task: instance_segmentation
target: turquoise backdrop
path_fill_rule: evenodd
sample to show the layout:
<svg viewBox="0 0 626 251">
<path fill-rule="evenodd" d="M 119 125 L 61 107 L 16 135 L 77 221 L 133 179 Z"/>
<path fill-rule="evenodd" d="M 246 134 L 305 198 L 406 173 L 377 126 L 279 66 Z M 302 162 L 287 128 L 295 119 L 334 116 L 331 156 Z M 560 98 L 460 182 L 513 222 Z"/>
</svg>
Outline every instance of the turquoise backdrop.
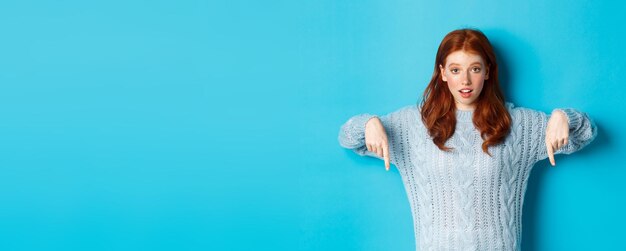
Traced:
<svg viewBox="0 0 626 251">
<path fill-rule="evenodd" d="M 308 1 L 142 1 L 138 0 L 80 1 L 75 0 L 39 1 L 2 0 L 0 8 L 0 250 L 414 250 L 413 230 L 408 201 L 397 169 L 385 173 L 383 161 L 360 156 L 339 146 L 337 139 L 340 126 L 352 115 L 368 112 L 382 115 L 418 101 L 431 75 L 437 46 L 447 31 L 470 26 L 484 31 L 496 48 L 501 66 L 501 80 L 509 102 L 546 112 L 558 107 L 572 107 L 588 113 L 600 127 L 597 139 L 585 149 L 572 155 L 557 155 L 555 169 L 545 160 L 535 166 L 525 198 L 522 247 L 526 250 L 613 250 L 623 247 L 626 177 L 625 98 L 626 62 L 625 3 L 617 1 L 412 1 L 390 0 L 344 1 L 330 0 Z"/>
</svg>

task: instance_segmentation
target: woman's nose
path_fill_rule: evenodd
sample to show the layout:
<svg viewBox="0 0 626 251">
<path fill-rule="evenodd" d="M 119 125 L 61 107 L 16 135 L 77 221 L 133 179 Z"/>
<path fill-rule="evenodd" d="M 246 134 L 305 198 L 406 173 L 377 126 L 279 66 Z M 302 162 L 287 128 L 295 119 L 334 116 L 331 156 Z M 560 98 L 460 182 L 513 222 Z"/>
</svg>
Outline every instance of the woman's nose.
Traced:
<svg viewBox="0 0 626 251">
<path fill-rule="evenodd" d="M 470 85 L 471 83 L 469 76 L 469 74 L 465 73 L 462 77 L 462 84 L 465 85 Z"/>
</svg>

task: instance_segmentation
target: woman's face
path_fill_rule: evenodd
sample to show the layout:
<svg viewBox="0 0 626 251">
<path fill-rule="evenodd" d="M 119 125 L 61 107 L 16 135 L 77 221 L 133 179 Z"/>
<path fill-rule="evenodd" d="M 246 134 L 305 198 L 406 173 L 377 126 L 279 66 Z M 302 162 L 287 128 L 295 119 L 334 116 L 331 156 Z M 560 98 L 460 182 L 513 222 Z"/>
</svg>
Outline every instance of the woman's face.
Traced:
<svg viewBox="0 0 626 251">
<path fill-rule="evenodd" d="M 452 53 L 447 56 L 445 61 L 446 65 L 439 65 L 441 73 L 442 79 L 447 85 L 455 100 L 456 108 L 459 110 L 471 110 L 475 109 L 475 102 L 482 90 L 484 82 L 489 77 L 488 70 L 489 70 L 481 56 L 461 50 Z"/>
</svg>

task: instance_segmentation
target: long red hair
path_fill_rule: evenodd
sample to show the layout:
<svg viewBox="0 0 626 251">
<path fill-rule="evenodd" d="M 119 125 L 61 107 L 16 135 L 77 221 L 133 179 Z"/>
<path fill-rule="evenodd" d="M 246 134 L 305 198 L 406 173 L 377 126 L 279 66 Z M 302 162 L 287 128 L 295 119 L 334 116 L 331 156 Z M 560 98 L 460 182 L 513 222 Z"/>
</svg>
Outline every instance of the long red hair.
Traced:
<svg viewBox="0 0 626 251">
<path fill-rule="evenodd" d="M 447 56 L 453 52 L 461 50 L 481 56 L 489 69 L 489 77 L 484 83 L 483 89 L 475 102 L 476 106 L 473 115 L 473 123 L 480 133 L 483 140 L 482 151 L 491 156 L 487 147 L 501 143 L 510 132 L 511 118 L 509 113 L 505 106 L 504 96 L 499 85 L 498 74 L 498 67 L 494 51 L 488 39 L 481 31 L 473 29 L 459 29 L 448 33 L 441 42 L 437 52 L 433 74 L 429 84 L 424 92 L 421 104 L 421 117 L 435 145 L 444 152 L 453 149 L 445 146 L 446 141 L 454 134 L 456 123 L 456 107 L 454 99 L 448 88 L 447 83 L 442 80 L 439 65 L 445 66 Z"/>
</svg>

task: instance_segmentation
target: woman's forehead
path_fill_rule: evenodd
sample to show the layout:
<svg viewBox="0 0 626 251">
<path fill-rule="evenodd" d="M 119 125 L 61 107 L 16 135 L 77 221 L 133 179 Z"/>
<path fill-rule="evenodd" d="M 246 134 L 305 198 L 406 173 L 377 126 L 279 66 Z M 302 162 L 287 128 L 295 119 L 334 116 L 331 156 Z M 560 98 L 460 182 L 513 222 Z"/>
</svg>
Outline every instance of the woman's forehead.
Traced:
<svg viewBox="0 0 626 251">
<path fill-rule="evenodd" d="M 477 63 L 480 64 L 484 64 L 484 61 L 482 57 L 478 54 L 471 52 L 470 52 L 463 50 L 459 50 L 449 54 L 446 58 L 446 65 L 456 64 L 465 65 L 469 65 Z"/>
</svg>

